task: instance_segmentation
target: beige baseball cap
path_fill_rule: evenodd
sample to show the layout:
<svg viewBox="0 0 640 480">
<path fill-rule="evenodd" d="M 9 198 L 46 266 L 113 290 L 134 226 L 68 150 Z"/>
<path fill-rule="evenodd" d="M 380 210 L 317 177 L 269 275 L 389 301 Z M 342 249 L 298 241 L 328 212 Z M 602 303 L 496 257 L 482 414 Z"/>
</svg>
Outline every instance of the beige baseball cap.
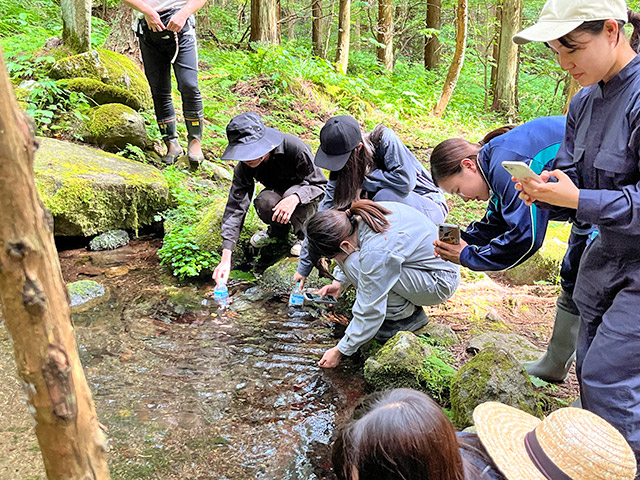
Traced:
<svg viewBox="0 0 640 480">
<path fill-rule="evenodd" d="M 543 8 L 538 22 L 515 35 L 512 40 L 517 44 L 525 44 L 532 41 L 545 42 L 557 39 L 569 33 L 585 22 L 590 21 L 611 19 L 628 21 L 627 8 L 625 0 L 548 0 Z"/>
</svg>

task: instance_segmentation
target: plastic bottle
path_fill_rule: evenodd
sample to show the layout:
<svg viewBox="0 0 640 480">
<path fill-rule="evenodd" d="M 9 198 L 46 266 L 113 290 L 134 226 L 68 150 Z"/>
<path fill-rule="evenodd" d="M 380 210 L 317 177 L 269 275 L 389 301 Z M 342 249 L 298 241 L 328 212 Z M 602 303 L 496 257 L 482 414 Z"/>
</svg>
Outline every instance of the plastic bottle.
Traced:
<svg viewBox="0 0 640 480">
<path fill-rule="evenodd" d="M 290 295 L 289 300 L 289 307 L 301 307 L 304 302 L 304 298 L 303 293 L 300 287 L 300 283 L 298 282 L 293 290 Z"/>
<path fill-rule="evenodd" d="M 213 291 L 214 293 L 214 300 L 218 302 L 220 306 L 225 307 L 223 306 L 228 306 L 229 302 L 229 295 L 227 286 L 223 283 L 216 285 Z"/>
</svg>

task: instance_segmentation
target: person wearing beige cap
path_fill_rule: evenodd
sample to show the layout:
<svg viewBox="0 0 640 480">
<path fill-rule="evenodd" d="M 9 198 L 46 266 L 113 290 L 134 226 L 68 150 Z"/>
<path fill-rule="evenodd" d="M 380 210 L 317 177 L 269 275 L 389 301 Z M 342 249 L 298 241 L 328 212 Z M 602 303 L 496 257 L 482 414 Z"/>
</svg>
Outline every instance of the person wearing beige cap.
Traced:
<svg viewBox="0 0 640 480">
<path fill-rule="evenodd" d="M 628 11 L 623 0 L 548 0 L 538 22 L 514 36 L 515 43 L 545 42 L 555 55 L 560 66 L 584 87 L 572 100 L 568 113 L 565 139 L 556 157 L 556 170 L 541 173 L 540 178 L 515 182 L 521 198 L 528 204 L 538 201 L 555 206 L 576 209 L 576 220 L 598 226 L 599 233 L 586 249 L 581 259 L 573 297 L 580 315 L 576 367 L 583 407 L 609 421 L 623 436 L 640 459 L 640 297 L 640 58 L 637 54 L 640 18 L 636 13 Z M 635 26 L 631 41 L 627 39 L 623 27 L 628 20 Z"/>
<path fill-rule="evenodd" d="M 570 407 L 557 410 L 542 420 L 515 408 L 496 402 L 487 402 L 476 407 L 473 416 L 477 434 L 484 448 L 500 471 L 510 480 L 634 480 L 637 470 L 636 461 L 632 450 L 620 433 L 603 419 L 588 411 Z"/>
</svg>

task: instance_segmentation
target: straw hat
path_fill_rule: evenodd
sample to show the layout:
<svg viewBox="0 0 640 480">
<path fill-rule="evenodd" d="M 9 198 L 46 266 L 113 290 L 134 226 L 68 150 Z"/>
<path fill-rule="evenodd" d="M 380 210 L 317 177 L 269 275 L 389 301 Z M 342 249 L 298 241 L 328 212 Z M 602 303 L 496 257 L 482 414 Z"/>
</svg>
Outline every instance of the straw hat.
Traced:
<svg viewBox="0 0 640 480">
<path fill-rule="evenodd" d="M 473 416 L 479 438 L 494 462 L 509 480 L 541 480 L 552 479 L 581 480 L 634 480 L 636 472 L 636 461 L 633 452 L 621 434 L 607 422 L 589 411 L 575 408 L 561 408 L 542 420 L 512 407 L 496 402 L 487 402 L 476 407 Z"/>
</svg>

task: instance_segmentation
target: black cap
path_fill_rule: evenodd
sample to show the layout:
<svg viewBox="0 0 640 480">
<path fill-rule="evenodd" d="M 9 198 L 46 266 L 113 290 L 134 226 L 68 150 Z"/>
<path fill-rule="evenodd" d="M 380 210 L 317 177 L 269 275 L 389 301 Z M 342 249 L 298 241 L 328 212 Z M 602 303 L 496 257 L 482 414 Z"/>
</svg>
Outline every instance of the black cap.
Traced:
<svg viewBox="0 0 640 480">
<path fill-rule="evenodd" d="M 226 127 L 226 131 L 229 144 L 223 153 L 220 159 L 227 160 L 250 161 L 260 158 L 281 144 L 283 140 L 283 134 L 279 131 L 273 128 L 265 127 L 259 115 L 253 112 L 248 112 L 235 116 Z"/>
<path fill-rule="evenodd" d="M 320 147 L 317 152 L 315 158 L 315 163 L 318 167 L 327 169 L 331 171 L 338 171 L 343 168 L 352 152 L 362 141 L 362 133 L 359 124 L 353 117 L 346 115 L 332 117 L 328 120 L 320 131 Z"/>
</svg>

